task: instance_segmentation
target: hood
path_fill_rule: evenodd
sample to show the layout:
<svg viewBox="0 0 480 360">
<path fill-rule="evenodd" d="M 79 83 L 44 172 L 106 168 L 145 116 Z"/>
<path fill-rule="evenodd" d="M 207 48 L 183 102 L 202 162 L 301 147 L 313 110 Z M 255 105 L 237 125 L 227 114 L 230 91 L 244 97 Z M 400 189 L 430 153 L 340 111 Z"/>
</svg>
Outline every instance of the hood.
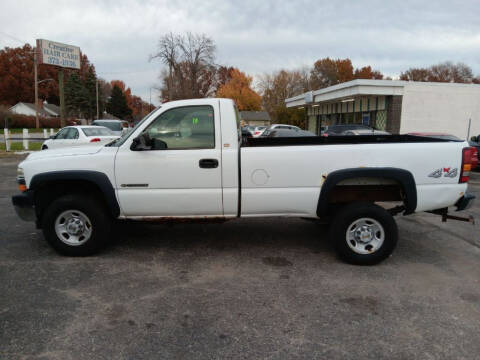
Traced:
<svg viewBox="0 0 480 360">
<path fill-rule="evenodd" d="M 42 159 L 49 158 L 69 156 L 84 155 L 94 154 L 99 152 L 103 147 L 98 145 L 96 146 L 86 146 L 70 147 L 54 149 L 42 150 L 32 153 L 26 158 L 26 161 Z"/>
</svg>

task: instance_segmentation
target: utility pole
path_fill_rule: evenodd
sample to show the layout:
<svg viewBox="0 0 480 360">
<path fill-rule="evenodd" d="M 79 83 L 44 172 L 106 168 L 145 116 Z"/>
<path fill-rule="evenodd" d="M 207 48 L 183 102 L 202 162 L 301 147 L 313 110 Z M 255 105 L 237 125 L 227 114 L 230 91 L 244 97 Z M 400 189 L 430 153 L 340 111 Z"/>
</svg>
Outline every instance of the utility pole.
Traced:
<svg viewBox="0 0 480 360">
<path fill-rule="evenodd" d="M 37 49 L 35 49 L 34 54 L 34 79 L 35 99 L 35 112 L 36 126 L 37 130 L 40 126 L 39 125 L 39 115 L 38 92 L 38 84 L 37 57 Z"/>
<path fill-rule="evenodd" d="M 96 109 L 97 109 L 96 114 L 96 118 L 98 121 L 99 117 L 99 92 L 98 77 L 96 80 Z"/>
<path fill-rule="evenodd" d="M 151 88 L 152 90 L 151 86 L 149 90 L 150 91 L 150 95 L 149 106 L 149 112 L 151 112 Z"/>
<path fill-rule="evenodd" d="M 61 127 L 65 127 L 65 107 L 64 88 L 64 77 L 63 68 L 60 68 L 58 72 L 59 88 L 60 101 L 61 121 Z"/>
</svg>

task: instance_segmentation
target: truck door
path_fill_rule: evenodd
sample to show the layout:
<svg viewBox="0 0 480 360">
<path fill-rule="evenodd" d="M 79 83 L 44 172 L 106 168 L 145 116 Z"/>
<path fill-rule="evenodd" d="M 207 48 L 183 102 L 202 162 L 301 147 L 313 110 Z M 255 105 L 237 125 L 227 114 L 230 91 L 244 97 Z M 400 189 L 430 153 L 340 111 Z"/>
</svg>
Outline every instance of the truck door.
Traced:
<svg viewBox="0 0 480 360">
<path fill-rule="evenodd" d="M 170 216 L 223 216 L 221 171 L 222 167 L 220 143 L 221 139 L 218 102 L 213 101 L 207 106 L 204 101 L 197 105 L 168 108 L 160 114 L 143 129 L 141 133 L 148 133 L 151 138 L 165 143 L 166 149 L 136 151 L 130 149 L 133 135 L 118 150 L 115 162 L 115 172 L 117 192 L 123 214 L 130 217 L 140 216 L 145 217 Z"/>
</svg>

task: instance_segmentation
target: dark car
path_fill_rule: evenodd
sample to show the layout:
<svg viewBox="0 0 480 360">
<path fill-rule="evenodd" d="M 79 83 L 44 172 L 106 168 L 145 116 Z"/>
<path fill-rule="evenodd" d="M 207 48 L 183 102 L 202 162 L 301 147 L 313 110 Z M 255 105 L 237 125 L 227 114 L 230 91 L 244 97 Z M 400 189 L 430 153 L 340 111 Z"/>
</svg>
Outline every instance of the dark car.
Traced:
<svg viewBox="0 0 480 360">
<path fill-rule="evenodd" d="M 480 145 L 479 140 L 480 142 L 480 136 L 476 136 L 478 137 L 472 137 L 470 141 L 469 140 L 469 145 L 476 148 L 477 150 L 477 156 L 479 159 L 479 165 L 476 167 L 477 171 L 480 167 Z"/>
<path fill-rule="evenodd" d="M 268 130 L 267 128 L 261 136 L 262 137 L 300 137 L 317 136 L 317 135 L 309 131 L 307 131 L 299 129 L 276 129 Z"/>
<path fill-rule="evenodd" d="M 344 135 L 345 132 L 355 130 L 368 130 L 372 131 L 376 129 L 369 126 L 360 124 L 339 124 L 337 125 L 333 125 L 326 127 L 324 131 L 322 132 L 322 136 L 335 136 Z"/>
</svg>

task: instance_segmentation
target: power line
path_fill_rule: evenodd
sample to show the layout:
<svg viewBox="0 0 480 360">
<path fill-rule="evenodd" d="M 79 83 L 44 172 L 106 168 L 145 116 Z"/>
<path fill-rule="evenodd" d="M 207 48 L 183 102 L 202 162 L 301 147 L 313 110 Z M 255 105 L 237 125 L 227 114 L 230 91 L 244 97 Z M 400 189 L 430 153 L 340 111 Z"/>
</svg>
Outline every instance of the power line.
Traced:
<svg viewBox="0 0 480 360">
<path fill-rule="evenodd" d="M 18 42 L 23 44 L 27 44 L 29 42 L 25 41 L 24 41 L 14 36 L 9 34 L 2 31 L 0 31 L 0 33 Z"/>
</svg>

